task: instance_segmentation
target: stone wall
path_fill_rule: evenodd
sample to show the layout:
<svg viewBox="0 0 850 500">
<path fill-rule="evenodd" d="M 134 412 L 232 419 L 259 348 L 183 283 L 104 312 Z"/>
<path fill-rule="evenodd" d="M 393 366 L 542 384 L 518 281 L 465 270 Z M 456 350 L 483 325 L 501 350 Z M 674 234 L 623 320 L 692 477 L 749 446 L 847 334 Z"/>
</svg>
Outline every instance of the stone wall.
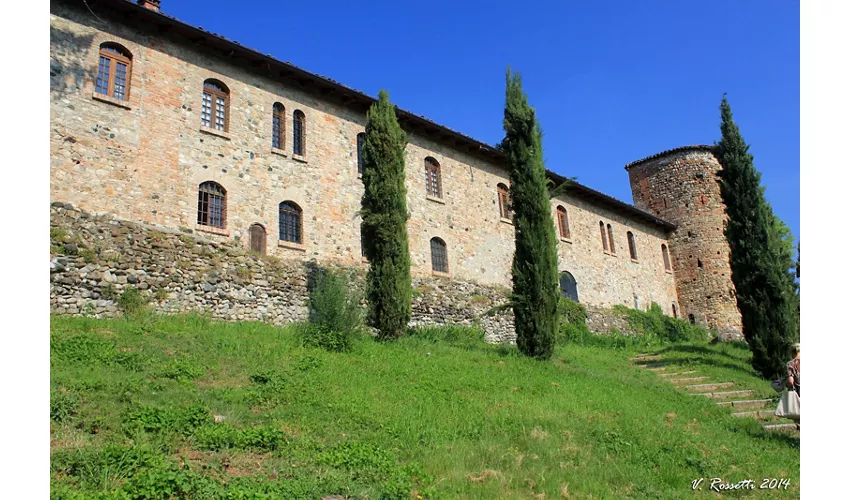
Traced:
<svg viewBox="0 0 850 500">
<path fill-rule="evenodd" d="M 96 18 L 81 4 L 76 7 L 51 1 L 51 199 L 72 203 L 89 212 L 103 212 L 118 218 L 203 234 L 208 241 L 249 246 L 248 227 L 257 223 L 266 229 L 268 255 L 282 259 L 354 267 L 361 266 L 359 207 L 363 188 L 357 174 L 356 135 L 364 130 L 365 112 L 318 98 L 293 84 L 166 33 L 150 32 L 102 9 Z M 452 281 L 509 287 L 514 227 L 500 218 L 496 185 L 510 183 L 505 169 L 465 150 L 419 134 L 410 134 L 406 152 L 409 219 L 408 227 L 413 277 L 431 282 L 430 239 L 437 236 L 447 243 L 449 277 Z M 642 308 L 653 300 L 671 314 L 672 304 L 678 302 L 673 273 L 664 273 L 659 247 L 668 235 L 648 223 L 621 215 L 604 205 L 565 195 L 552 202 L 552 210 L 564 204 L 569 216 L 571 237 L 558 242 L 560 269 L 576 277 L 580 302 L 608 306 L 616 304 Z M 124 103 L 107 102 L 94 93 L 94 76 L 101 42 L 121 43 L 133 56 L 129 99 Z M 214 133 L 199 126 L 203 82 L 210 77 L 223 82 L 230 91 L 230 127 L 228 133 Z M 219 183 L 227 192 L 226 228 L 221 230 L 197 224 L 198 185 L 209 180 Z M 297 203 L 303 211 L 303 242 L 299 246 L 278 241 L 278 205 L 285 200 Z M 426 197 L 424 159 L 430 156 L 441 164 L 443 196 L 438 199 Z M 306 151 L 302 157 L 292 154 L 292 113 L 298 109 L 306 115 Z M 282 149 L 271 148 L 272 107 L 277 101 L 284 105 L 286 138 Z M 603 252 L 597 227 L 600 219 L 614 227 L 617 253 Z M 635 233 L 639 259 L 629 259 L 626 232 Z"/>
<path fill-rule="evenodd" d="M 683 318 L 693 314 L 696 324 L 715 329 L 723 339 L 742 339 L 741 315 L 738 309 L 729 261 L 730 251 L 724 232 L 727 217 L 718 182 L 718 174 L 722 167 L 708 147 L 681 148 L 628 166 L 635 205 L 678 225 L 676 231 L 670 235 L 669 248 Z"/>
<path fill-rule="evenodd" d="M 75 209 L 69 204 L 55 202 L 51 207 L 51 250 L 50 307 L 53 314 L 81 316 L 115 316 L 121 314 L 117 299 L 127 287 L 134 287 L 151 297 L 153 310 L 163 313 L 199 312 L 224 320 L 263 321 L 279 325 L 307 319 L 308 280 L 317 263 L 260 256 L 247 250 L 237 242 L 219 242 L 198 234 L 115 219 L 105 214 L 92 214 Z M 505 301 L 505 289 L 443 278 L 417 277 L 413 281 L 413 311 L 411 326 L 431 324 L 472 324 L 479 320 L 489 342 L 513 341 L 514 337 L 512 314 L 508 312 L 481 318 L 483 312 Z M 361 288 L 367 265 L 361 264 L 353 270 L 352 287 Z"/>
</svg>

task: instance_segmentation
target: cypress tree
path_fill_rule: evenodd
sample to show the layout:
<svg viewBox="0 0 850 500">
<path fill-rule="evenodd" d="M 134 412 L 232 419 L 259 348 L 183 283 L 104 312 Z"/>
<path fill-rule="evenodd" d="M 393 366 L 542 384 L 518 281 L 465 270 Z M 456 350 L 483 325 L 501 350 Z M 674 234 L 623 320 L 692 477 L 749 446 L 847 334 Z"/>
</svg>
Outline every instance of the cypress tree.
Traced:
<svg viewBox="0 0 850 500">
<path fill-rule="evenodd" d="M 368 307 L 367 320 L 371 326 L 377 329 L 379 338 L 384 340 L 397 338 L 404 333 L 411 316 L 411 291 L 410 258 L 406 222 L 408 218 L 404 168 L 406 137 L 398 123 L 395 113 L 395 107 L 389 100 L 388 92 L 382 90 L 379 94 L 379 100 L 369 108 L 362 152 L 364 193 L 362 199 L 361 215 L 363 220 L 362 235 L 365 255 L 369 261 L 366 288 Z"/>
<path fill-rule="evenodd" d="M 732 117 L 731 108 L 724 94 L 720 107 L 722 139 L 717 146 L 718 159 L 723 167 L 720 173 L 721 194 L 727 209 L 728 221 L 725 232 L 730 248 L 730 264 L 742 318 L 743 334 L 753 354 L 752 363 L 754 369 L 768 379 L 784 372 L 789 346 L 797 335 L 797 325 L 795 321 L 793 275 L 788 271 L 793 265 L 785 236 L 787 227 L 777 221 L 764 195 L 764 189 L 760 186 L 761 176 L 754 166 L 753 158 Z"/>
<path fill-rule="evenodd" d="M 548 359 L 552 355 L 558 323 L 557 306 L 559 298 L 557 280 L 557 251 L 554 225 L 551 213 L 549 190 L 543 161 L 542 142 L 542 132 L 536 119 L 534 110 L 528 103 L 522 88 L 520 75 L 507 72 L 506 102 L 503 125 L 506 134 L 501 147 L 507 159 L 511 184 L 510 191 L 514 216 L 515 240 L 515 251 L 512 266 L 513 288 L 512 305 L 515 317 L 516 341 L 519 350 L 525 355 L 540 359 Z"/>
</svg>

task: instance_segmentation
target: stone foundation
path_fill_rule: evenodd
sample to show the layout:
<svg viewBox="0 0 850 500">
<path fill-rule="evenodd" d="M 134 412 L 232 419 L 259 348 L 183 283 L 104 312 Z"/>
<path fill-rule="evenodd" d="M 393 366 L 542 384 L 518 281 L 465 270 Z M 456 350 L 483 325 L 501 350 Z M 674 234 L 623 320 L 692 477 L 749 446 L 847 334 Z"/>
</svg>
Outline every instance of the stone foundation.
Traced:
<svg viewBox="0 0 850 500">
<path fill-rule="evenodd" d="M 196 234 L 116 219 L 103 214 L 91 214 L 75 209 L 70 205 L 57 202 L 51 205 L 51 267 L 50 306 L 52 314 L 105 317 L 121 315 L 117 299 L 127 287 L 134 287 L 150 295 L 153 310 L 163 313 L 205 313 L 216 319 L 246 321 L 263 321 L 278 325 L 306 320 L 308 312 L 308 277 L 322 262 L 280 259 L 251 253 L 238 242 L 214 241 Z M 506 300 L 507 289 L 445 278 L 414 277 L 411 326 L 455 324 L 471 325 L 480 321 L 489 342 L 509 342 L 514 341 L 513 314 L 509 311 L 482 318 L 483 313 Z M 352 287 L 362 289 L 367 264 L 353 270 Z"/>
</svg>

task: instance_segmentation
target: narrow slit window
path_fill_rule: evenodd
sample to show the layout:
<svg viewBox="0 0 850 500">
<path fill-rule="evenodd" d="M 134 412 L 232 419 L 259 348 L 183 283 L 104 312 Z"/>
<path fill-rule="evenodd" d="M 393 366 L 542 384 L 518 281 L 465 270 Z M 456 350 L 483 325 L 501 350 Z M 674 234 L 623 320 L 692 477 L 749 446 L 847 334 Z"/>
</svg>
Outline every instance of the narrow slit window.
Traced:
<svg viewBox="0 0 850 500">
<path fill-rule="evenodd" d="M 305 145 L 306 141 L 305 130 L 305 116 L 303 112 L 297 109 L 293 114 L 293 154 L 301 156 L 305 156 Z"/>
<path fill-rule="evenodd" d="M 612 227 L 609 223 L 607 226 L 608 236 L 608 241 L 609 249 L 612 254 L 616 253 L 614 241 L 613 231 Z"/>
<path fill-rule="evenodd" d="M 569 226 L 568 215 L 566 209 L 562 206 L 557 206 L 557 217 L 560 236 L 561 238 L 568 239 L 570 238 L 570 231 Z"/>
<path fill-rule="evenodd" d="M 671 270 L 671 266 L 669 254 L 667 246 L 663 243 L 661 247 L 663 260 L 665 270 Z"/>
<path fill-rule="evenodd" d="M 637 249 L 634 235 L 630 230 L 627 234 L 628 245 L 629 245 L 630 258 L 634 260 L 638 259 Z"/>
<path fill-rule="evenodd" d="M 297 204 L 291 201 L 285 201 L 279 204 L 279 240 L 297 244 L 302 244 L 302 210 Z"/>
<path fill-rule="evenodd" d="M 202 126 L 211 128 L 215 130 L 227 132 L 229 124 L 229 91 L 224 84 L 215 80 L 209 79 L 204 82 L 202 101 L 202 110 L 201 122 Z"/>
<path fill-rule="evenodd" d="M 285 144 L 284 140 L 285 134 L 284 119 L 285 113 L 284 106 L 278 102 L 273 105 L 272 122 L 272 147 L 278 149 L 283 149 Z"/>
<path fill-rule="evenodd" d="M 129 51 L 114 43 L 105 43 L 100 46 L 98 69 L 95 85 L 95 92 L 120 100 L 127 100 L 129 96 L 129 84 L 132 56 Z"/>
<path fill-rule="evenodd" d="M 603 248 L 603 250 L 607 252 L 608 250 L 608 244 L 607 239 L 604 222 L 600 221 L 599 224 L 601 237 Z"/>
<path fill-rule="evenodd" d="M 222 186 L 212 181 L 202 183 L 199 187 L 198 210 L 197 224 L 204 225 L 224 229 L 226 226 L 226 192 Z"/>
<path fill-rule="evenodd" d="M 365 133 L 358 133 L 357 136 L 357 142 L 356 146 L 357 150 L 357 173 L 362 175 L 363 171 L 363 149 L 365 142 Z"/>
<path fill-rule="evenodd" d="M 678 311 L 677 307 L 675 303 L 672 303 L 672 313 L 674 318 L 678 318 Z"/>
<path fill-rule="evenodd" d="M 446 243 L 439 238 L 436 237 L 431 239 L 430 243 L 431 249 L 432 271 L 443 273 L 448 273 L 448 264 Z"/>
</svg>

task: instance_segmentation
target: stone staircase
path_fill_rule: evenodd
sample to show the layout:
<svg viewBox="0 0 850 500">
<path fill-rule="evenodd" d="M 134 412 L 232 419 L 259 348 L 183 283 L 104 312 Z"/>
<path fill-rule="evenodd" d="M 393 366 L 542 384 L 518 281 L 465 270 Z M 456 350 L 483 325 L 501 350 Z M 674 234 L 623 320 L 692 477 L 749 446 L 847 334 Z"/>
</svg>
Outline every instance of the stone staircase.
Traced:
<svg viewBox="0 0 850 500">
<path fill-rule="evenodd" d="M 741 418 L 752 418 L 761 422 L 764 429 L 771 432 L 789 432 L 795 435 L 800 435 L 793 421 L 775 416 L 774 411 L 776 401 L 769 399 L 754 399 L 754 390 L 735 390 L 735 382 L 711 382 L 710 377 L 700 375 L 697 370 L 689 369 L 679 366 L 670 366 L 663 360 L 663 356 L 652 354 L 639 354 L 630 360 L 644 369 L 654 372 L 663 380 L 672 384 L 678 389 L 682 390 L 693 396 L 701 396 L 716 400 L 716 404 L 721 407 L 730 407 L 731 416 Z"/>
</svg>

